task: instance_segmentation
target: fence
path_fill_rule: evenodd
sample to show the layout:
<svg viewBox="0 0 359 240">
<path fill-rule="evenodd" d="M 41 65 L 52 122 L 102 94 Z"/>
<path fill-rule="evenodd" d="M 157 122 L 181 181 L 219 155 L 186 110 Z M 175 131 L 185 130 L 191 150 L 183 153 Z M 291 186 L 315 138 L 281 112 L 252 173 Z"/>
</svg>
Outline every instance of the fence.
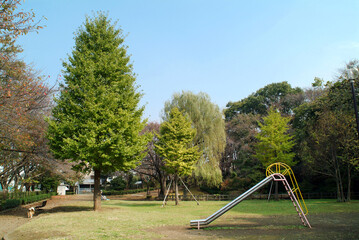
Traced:
<svg viewBox="0 0 359 240">
<path fill-rule="evenodd" d="M 229 201 L 233 200 L 239 196 L 241 194 L 235 195 L 223 195 L 219 194 L 209 195 L 201 194 L 203 195 L 194 195 L 195 198 L 199 201 Z M 315 192 L 313 193 L 302 193 L 304 199 L 334 199 L 338 198 L 336 193 Z M 246 199 L 268 199 L 268 194 L 252 194 Z M 179 200 L 185 201 L 189 201 L 193 200 L 192 196 L 188 194 L 189 195 L 179 195 Z M 289 199 L 289 195 L 286 193 L 280 193 L 282 194 L 278 194 L 278 198 L 281 199 Z M 359 192 L 354 192 L 352 193 L 351 194 L 351 199 L 359 199 Z M 169 194 L 167 198 L 169 200 L 175 200 L 175 195 L 173 194 Z M 274 194 L 272 194 L 270 199 L 274 198 Z"/>
</svg>

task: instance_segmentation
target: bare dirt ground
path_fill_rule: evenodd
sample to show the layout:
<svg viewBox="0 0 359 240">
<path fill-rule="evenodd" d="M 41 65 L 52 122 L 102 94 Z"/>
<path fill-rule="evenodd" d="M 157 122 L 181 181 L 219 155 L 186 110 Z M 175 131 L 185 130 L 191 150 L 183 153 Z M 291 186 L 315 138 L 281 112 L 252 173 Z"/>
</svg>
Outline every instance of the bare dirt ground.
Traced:
<svg viewBox="0 0 359 240">
<path fill-rule="evenodd" d="M 323 239 L 327 240 L 332 239 L 359 239 L 359 213 L 327 213 L 323 214 L 311 214 L 308 219 L 312 225 L 312 230 L 304 227 L 298 223 L 298 216 L 294 215 L 286 216 L 269 216 L 245 215 L 240 218 L 229 218 L 222 220 L 220 219 L 206 228 L 198 230 L 196 229 L 191 229 L 187 226 L 166 226 L 147 230 L 151 232 L 158 233 L 159 239 L 238 239 Z M 27 218 L 26 210 L 31 206 L 41 205 L 41 202 L 23 206 L 6 211 L 0 212 L 0 238 L 8 239 L 8 235 L 21 225 L 25 224 L 33 219 Z M 72 196 L 55 196 L 48 200 L 47 204 L 44 208 L 45 212 L 74 211 L 72 203 L 80 201 L 90 201 L 93 195 L 74 195 Z M 134 200 L 145 200 L 145 193 L 137 193 L 123 196 L 107 196 L 111 199 Z M 34 218 L 41 217 L 41 211 Z M 157 192 L 151 192 L 155 196 Z"/>
</svg>

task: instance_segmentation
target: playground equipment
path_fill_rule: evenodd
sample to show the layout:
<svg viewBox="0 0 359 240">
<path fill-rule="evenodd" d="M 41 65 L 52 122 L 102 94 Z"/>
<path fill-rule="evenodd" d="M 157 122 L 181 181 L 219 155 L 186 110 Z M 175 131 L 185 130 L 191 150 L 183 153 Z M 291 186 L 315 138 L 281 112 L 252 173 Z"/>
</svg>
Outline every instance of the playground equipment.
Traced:
<svg viewBox="0 0 359 240">
<path fill-rule="evenodd" d="M 304 226 L 311 228 L 310 224 L 306 217 L 308 211 L 303 198 L 295 177 L 290 167 L 283 163 L 274 163 L 267 168 L 266 173 L 267 177 L 257 184 L 226 205 L 216 212 L 210 216 L 205 219 L 195 220 L 190 220 L 190 226 L 200 229 L 200 227 L 209 225 L 212 222 L 218 218 L 248 197 L 253 193 L 261 188 L 271 181 L 275 181 L 282 182 L 302 222 Z M 291 182 L 291 186 L 288 182 L 285 176 L 286 174 Z M 303 212 L 303 205 L 304 206 L 306 214 Z"/>
</svg>

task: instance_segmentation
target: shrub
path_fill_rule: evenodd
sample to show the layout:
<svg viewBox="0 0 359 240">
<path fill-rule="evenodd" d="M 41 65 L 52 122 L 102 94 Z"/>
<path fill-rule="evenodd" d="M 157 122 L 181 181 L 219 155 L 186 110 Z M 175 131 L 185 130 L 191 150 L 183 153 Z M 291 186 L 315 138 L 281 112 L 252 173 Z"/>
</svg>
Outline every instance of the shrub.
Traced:
<svg viewBox="0 0 359 240">
<path fill-rule="evenodd" d="M 1 210 L 3 210 L 16 207 L 20 205 L 21 205 L 21 200 L 19 199 L 10 199 L 3 201 L 3 203 L 1 205 Z"/>
<path fill-rule="evenodd" d="M 16 207 L 22 204 L 26 204 L 43 200 L 49 198 L 53 195 L 56 195 L 56 193 L 52 192 L 50 193 L 44 193 L 36 194 L 38 193 L 33 194 L 31 193 L 28 195 L 23 195 L 23 197 L 19 197 L 14 199 L 10 199 L 2 201 L 0 205 L 0 209 L 3 210 Z"/>
<path fill-rule="evenodd" d="M 40 179 L 41 186 L 41 190 L 44 191 L 48 192 L 55 191 L 57 190 L 57 186 L 58 186 L 60 182 L 57 177 L 45 176 L 44 177 Z"/>
<path fill-rule="evenodd" d="M 114 178 L 111 182 L 111 188 L 117 190 L 124 190 L 126 186 L 126 181 L 121 178 L 123 177 L 118 177 Z"/>
<path fill-rule="evenodd" d="M 222 182 L 221 187 L 221 191 L 244 191 L 248 189 L 251 185 L 252 180 L 249 178 L 233 177 L 235 178 L 226 179 L 226 180 Z"/>
</svg>

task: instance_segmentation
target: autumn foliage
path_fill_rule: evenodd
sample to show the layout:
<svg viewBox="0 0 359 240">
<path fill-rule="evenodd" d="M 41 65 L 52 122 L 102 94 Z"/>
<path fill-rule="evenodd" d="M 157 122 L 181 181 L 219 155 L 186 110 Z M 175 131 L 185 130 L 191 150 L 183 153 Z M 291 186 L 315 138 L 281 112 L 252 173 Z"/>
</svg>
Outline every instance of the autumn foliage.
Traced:
<svg viewBox="0 0 359 240">
<path fill-rule="evenodd" d="M 18 54 L 22 52 L 21 47 L 16 44 L 16 40 L 19 36 L 41 28 L 35 20 L 35 14 L 32 12 L 22 12 L 17 10 L 21 2 L 20 0 L 2 0 L 0 10 L 0 182 L 3 189 L 7 189 L 9 183 L 12 181 L 16 184 L 27 184 L 40 174 L 39 170 L 49 165 L 52 165 L 48 163 L 47 149 L 45 140 L 46 124 L 43 117 L 48 113 L 51 102 L 49 97 L 53 90 L 46 85 L 44 78 L 38 75 L 35 71 L 19 58 Z"/>
</svg>

